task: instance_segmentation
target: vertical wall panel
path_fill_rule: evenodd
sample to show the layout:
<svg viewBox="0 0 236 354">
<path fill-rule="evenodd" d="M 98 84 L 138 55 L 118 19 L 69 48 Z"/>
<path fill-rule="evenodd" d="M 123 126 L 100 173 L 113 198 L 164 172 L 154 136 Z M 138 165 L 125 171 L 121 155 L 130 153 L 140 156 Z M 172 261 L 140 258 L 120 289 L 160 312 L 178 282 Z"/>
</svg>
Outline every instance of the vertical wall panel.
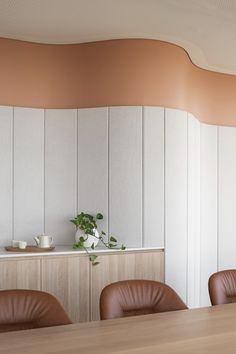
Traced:
<svg viewBox="0 0 236 354">
<path fill-rule="evenodd" d="M 186 280 L 187 272 L 187 113 L 172 109 L 166 109 L 166 127 L 165 131 L 166 135 L 165 149 L 166 153 L 165 176 L 166 177 L 165 190 L 165 229 L 166 237 L 165 241 L 166 251 L 165 263 L 166 277 L 166 283 L 173 287 L 182 298 L 186 302 L 186 295 L 187 284 Z"/>
<path fill-rule="evenodd" d="M 115 107 L 110 109 L 109 164 L 109 199 L 110 233 L 118 237 L 118 240 L 130 247 L 142 247 L 142 107 Z"/>
<path fill-rule="evenodd" d="M 10 244 L 12 236 L 12 133 L 13 111 L 12 107 L 6 107 L 0 106 L 0 164 L 1 168 L 0 179 L 0 237 L 0 244 L 1 246 Z"/>
<path fill-rule="evenodd" d="M 33 237 L 43 232 L 44 215 L 43 211 L 44 203 L 44 119 L 44 110 L 40 109 L 20 108 L 15 108 L 14 111 L 14 238 L 28 241 L 28 243 L 33 244 Z"/>
<path fill-rule="evenodd" d="M 219 246 L 219 258 L 218 260 L 219 270 L 232 268 L 236 268 L 236 191 L 236 127 L 220 127 L 219 130 Z"/>
<path fill-rule="evenodd" d="M 144 107 L 143 138 L 144 149 L 143 152 L 143 218 L 144 223 L 143 227 L 144 233 L 144 247 L 164 246 L 164 108 L 158 107 Z"/>
<path fill-rule="evenodd" d="M 201 263 L 200 286 L 200 306 L 207 306 L 210 304 L 208 290 L 208 279 L 211 274 L 217 271 L 217 128 L 216 126 L 201 124 L 201 153 L 200 157 L 201 161 L 201 190 L 200 194 L 201 198 L 201 202 L 200 206 L 201 212 L 201 258 L 200 265 Z"/>
<path fill-rule="evenodd" d="M 188 239 L 187 243 L 188 247 L 188 257 L 187 280 L 187 305 L 191 308 L 200 306 L 200 122 L 192 115 L 188 113 Z"/>
<path fill-rule="evenodd" d="M 89 213 L 96 214 L 98 211 L 104 215 L 104 220 L 98 223 L 106 233 L 108 230 L 108 108 L 93 108 L 91 109 L 79 109 L 78 112 L 78 212 L 84 211 Z"/>
<path fill-rule="evenodd" d="M 110 232 L 128 247 L 144 247 L 163 246 L 165 233 L 166 282 L 173 287 L 190 307 L 209 305 L 208 286 L 208 277 L 218 269 L 236 268 L 235 248 L 236 220 L 234 211 L 236 203 L 236 127 L 219 127 L 201 124 L 189 113 L 167 108 L 164 120 L 164 109 L 159 107 L 145 107 L 142 114 L 142 107 L 126 107 L 79 109 L 77 122 L 77 110 L 46 110 L 46 121 L 44 127 L 44 113 L 43 109 L 16 108 L 13 116 L 13 107 L 0 107 L 0 163 L 1 167 L 0 182 L 0 245 L 9 244 L 13 235 L 15 239 L 23 239 L 33 243 L 33 236 L 44 231 L 54 236 L 55 244 L 73 244 L 75 228 L 69 221 L 77 212 L 83 210 L 93 213 L 100 211 L 105 215 L 105 223 L 101 226 L 106 232 L 110 227 Z"/>
<path fill-rule="evenodd" d="M 45 232 L 53 236 L 56 244 L 71 244 L 74 240 L 75 228 L 69 221 L 76 213 L 77 185 L 77 158 L 76 154 L 77 150 L 77 110 L 55 110 L 46 110 L 45 133 Z"/>
</svg>

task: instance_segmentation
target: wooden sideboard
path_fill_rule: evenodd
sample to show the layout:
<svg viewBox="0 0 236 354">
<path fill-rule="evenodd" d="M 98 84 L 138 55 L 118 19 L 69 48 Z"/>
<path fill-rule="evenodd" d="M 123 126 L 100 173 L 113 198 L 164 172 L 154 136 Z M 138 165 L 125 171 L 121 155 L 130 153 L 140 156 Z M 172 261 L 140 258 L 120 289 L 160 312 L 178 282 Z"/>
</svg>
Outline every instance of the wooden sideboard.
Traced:
<svg viewBox="0 0 236 354">
<path fill-rule="evenodd" d="M 41 290 L 48 292 L 54 295 L 58 298 L 65 308 L 74 322 L 83 322 L 99 319 L 99 300 L 101 291 L 103 287 L 112 282 L 128 279 L 149 279 L 153 280 L 164 281 L 164 250 L 138 250 L 136 251 L 112 252 L 99 253 L 99 260 L 100 264 L 96 266 L 91 266 L 87 256 L 82 253 L 47 255 L 20 257 L 8 257 L 0 258 L 0 289 L 15 289 L 19 288 Z"/>
</svg>

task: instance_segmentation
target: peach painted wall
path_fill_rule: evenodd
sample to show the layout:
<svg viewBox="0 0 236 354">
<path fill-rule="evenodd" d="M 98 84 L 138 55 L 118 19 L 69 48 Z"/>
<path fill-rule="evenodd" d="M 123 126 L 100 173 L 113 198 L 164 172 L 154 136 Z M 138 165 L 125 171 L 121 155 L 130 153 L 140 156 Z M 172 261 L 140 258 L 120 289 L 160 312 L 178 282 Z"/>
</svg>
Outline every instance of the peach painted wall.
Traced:
<svg viewBox="0 0 236 354">
<path fill-rule="evenodd" d="M 186 52 L 180 47 L 164 42 L 153 40 L 132 39 L 128 40 L 114 40 L 72 45 L 52 45 L 31 43 L 1 38 L 0 43 L 0 104 L 29 107 L 60 108 L 74 108 L 124 105 L 156 105 L 181 109 L 191 112 L 202 121 L 211 124 L 236 125 L 236 76 L 217 73 L 201 69 L 192 64 Z"/>
</svg>

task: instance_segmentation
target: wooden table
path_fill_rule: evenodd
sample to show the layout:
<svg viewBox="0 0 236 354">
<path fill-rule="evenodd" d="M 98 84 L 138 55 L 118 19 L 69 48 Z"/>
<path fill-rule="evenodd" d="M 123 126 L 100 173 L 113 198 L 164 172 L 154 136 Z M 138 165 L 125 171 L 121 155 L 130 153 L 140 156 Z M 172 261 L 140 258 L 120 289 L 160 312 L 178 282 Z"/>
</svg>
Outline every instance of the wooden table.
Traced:
<svg viewBox="0 0 236 354">
<path fill-rule="evenodd" d="M 63 326 L 0 334 L 0 353 L 9 354 L 29 354 L 61 353 L 70 354 L 79 353 L 83 354 L 90 353 L 98 354 L 113 353 L 140 353 L 145 354 L 154 353 L 167 354 L 171 353 L 178 354 L 186 354 L 195 353 L 208 354 L 212 353 L 217 354 L 221 354 L 236 353 L 236 304 L 231 304 L 208 308 L 180 311 L 98 322 L 87 323 Z"/>
</svg>

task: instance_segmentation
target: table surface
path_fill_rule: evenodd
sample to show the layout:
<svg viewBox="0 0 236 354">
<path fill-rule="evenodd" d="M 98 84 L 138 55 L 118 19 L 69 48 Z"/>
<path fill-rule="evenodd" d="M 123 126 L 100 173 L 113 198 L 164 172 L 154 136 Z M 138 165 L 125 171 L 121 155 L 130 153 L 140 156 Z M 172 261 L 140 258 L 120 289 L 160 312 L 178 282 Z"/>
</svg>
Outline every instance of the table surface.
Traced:
<svg viewBox="0 0 236 354">
<path fill-rule="evenodd" d="M 4 333 L 0 334 L 0 353 L 9 354 L 29 354 L 64 353 L 69 354 L 80 353 L 84 354 L 89 353 L 103 354 L 120 353 L 140 353 L 145 354 L 154 353 L 167 354 L 171 353 L 180 354 L 200 353 L 209 354 L 209 353 L 220 354 L 236 353 L 236 304 L 230 304 L 200 309 L 179 311 L 104 321 L 70 325 L 23 331 Z"/>
</svg>

